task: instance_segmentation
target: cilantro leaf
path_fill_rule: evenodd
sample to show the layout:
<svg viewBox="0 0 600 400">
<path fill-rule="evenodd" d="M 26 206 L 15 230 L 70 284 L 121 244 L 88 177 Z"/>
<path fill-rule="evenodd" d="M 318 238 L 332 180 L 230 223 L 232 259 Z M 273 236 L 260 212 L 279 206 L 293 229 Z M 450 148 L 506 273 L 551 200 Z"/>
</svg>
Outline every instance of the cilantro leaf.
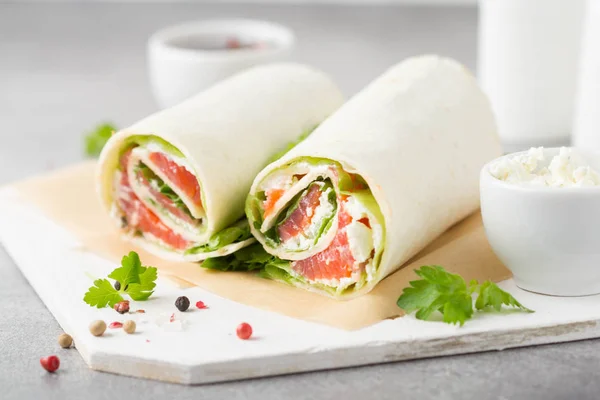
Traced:
<svg viewBox="0 0 600 400">
<path fill-rule="evenodd" d="M 107 141 L 109 140 L 113 133 L 117 130 L 115 126 L 109 123 L 105 123 L 100 125 L 94 130 L 90 132 L 86 135 L 84 139 L 85 149 L 85 154 L 89 157 L 98 157 Z"/>
<path fill-rule="evenodd" d="M 121 264 L 122 266 L 116 269 L 109 274 L 108 277 L 117 281 L 121 284 L 121 288 L 124 289 L 129 285 L 133 283 L 140 283 L 140 276 L 142 266 L 140 261 L 139 256 L 136 252 L 131 251 L 130 253 L 122 258 Z"/>
<path fill-rule="evenodd" d="M 522 311 L 529 312 L 533 312 L 533 310 L 529 309 L 516 300 L 511 294 L 501 289 L 494 283 L 490 281 L 486 281 L 479 285 L 475 282 L 475 287 L 474 292 L 478 293 L 478 297 L 475 303 L 476 310 L 483 310 L 487 307 L 490 307 L 496 311 L 500 311 L 503 305 L 510 306 L 521 309 Z"/>
<path fill-rule="evenodd" d="M 83 300 L 88 304 L 99 308 L 106 307 L 107 305 L 111 307 L 123 299 L 122 295 L 128 295 L 132 299 L 138 301 L 147 300 L 153 293 L 156 286 L 157 273 L 157 269 L 153 267 L 146 267 L 142 266 L 138 253 L 132 251 L 127 255 L 122 258 L 121 265 L 110 273 L 108 277 L 117 281 L 121 284 L 119 291 L 114 287 L 108 279 L 98 279 L 94 282 L 94 286 L 90 287 L 84 296 Z"/>
<path fill-rule="evenodd" d="M 98 279 L 94 281 L 94 286 L 90 287 L 84 296 L 83 301 L 93 307 L 102 308 L 108 306 L 112 307 L 115 304 L 123 300 L 122 296 L 119 293 L 107 279 Z"/>
<path fill-rule="evenodd" d="M 155 280 L 157 279 L 157 269 L 153 267 L 141 267 L 141 272 L 139 276 L 139 283 L 135 283 L 129 284 L 125 291 L 133 300 L 140 301 L 146 300 L 153 294 L 153 290 L 156 286 Z"/>
<path fill-rule="evenodd" d="M 404 289 L 396 304 L 408 313 L 416 311 L 415 318 L 428 321 L 434 312 L 440 312 L 443 316 L 443 321 L 450 324 L 457 324 L 461 326 L 474 315 L 472 294 L 477 294 L 477 299 L 475 303 L 475 308 L 480 311 L 485 311 L 490 308 L 499 311 L 503 305 L 516 307 L 527 312 L 534 312 L 521 304 L 510 294 L 500 289 L 497 285 L 490 281 L 486 281 L 480 285 L 474 280 L 467 286 L 465 280 L 459 275 L 450 273 L 440 266 L 424 266 L 414 271 L 422 279 L 409 282 L 410 286 Z"/>
</svg>

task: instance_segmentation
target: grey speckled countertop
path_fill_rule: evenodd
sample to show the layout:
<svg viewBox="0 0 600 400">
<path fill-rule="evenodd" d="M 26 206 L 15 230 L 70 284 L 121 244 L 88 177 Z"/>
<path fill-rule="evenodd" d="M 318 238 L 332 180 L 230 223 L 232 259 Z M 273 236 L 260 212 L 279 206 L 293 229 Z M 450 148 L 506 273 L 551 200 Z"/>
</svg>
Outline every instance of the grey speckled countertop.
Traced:
<svg viewBox="0 0 600 400">
<path fill-rule="evenodd" d="M 473 68 L 475 62 L 477 12 L 472 8 L 438 8 L 298 6 L 111 4 L 52 5 L 48 4 L 0 4 L 0 184 L 81 160 L 81 134 L 101 120 L 108 119 L 123 127 L 156 109 L 150 94 L 145 69 L 145 40 L 151 32 L 162 26 L 189 19 L 223 16 L 246 16 L 279 21 L 295 29 L 300 41 L 294 59 L 316 65 L 335 76 L 347 94 L 352 94 L 390 65 L 409 55 L 432 52 L 453 56 Z M 123 377 L 89 370 L 75 350 L 61 351 L 56 343 L 60 328 L 6 253 L 0 249 L 0 399 L 7 399 L 185 399 L 313 399 L 317 398 L 374 399 L 600 399 L 600 344 L 598 340 L 488 353 L 440 358 L 193 387 L 188 387 Z M 58 353 L 63 361 L 60 373 L 51 376 L 39 367 L 39 356 Z"/>
</svg>

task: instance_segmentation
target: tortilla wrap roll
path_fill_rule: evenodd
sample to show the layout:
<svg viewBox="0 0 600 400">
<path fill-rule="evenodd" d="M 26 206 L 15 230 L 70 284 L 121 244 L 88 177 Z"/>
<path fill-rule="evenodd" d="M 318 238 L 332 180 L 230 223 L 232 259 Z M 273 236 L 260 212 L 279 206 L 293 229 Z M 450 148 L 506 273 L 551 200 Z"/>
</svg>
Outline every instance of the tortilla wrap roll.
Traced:
<svg viewBox="0 0 600 400">
<path fill-rule="evenodd" d="M 250 69 L 220 83 L 174 107 L 158 112 L 115 134 L 107 143 L 100 156 L 97 174 L 99 195 L 106 209 L 115 220 L 128 240 L 162 258 L 177 261 L 195 261 L 231 253 L 253 243 L 244 214 L 244 202 L 255 175 L 290 143 L 319 124 L 342 104 L 344 98 L 332 81 L 322 73 L 306 66 L 295 64 L 274 64 Z"/>
<path fill-rule="evenodd" d="M 478 175 L 483 164 L 501 154 L 494 118 L 487 98 L 478 87 L 474 78 L 463 66 L 452 60 L 433 56 L 423 56 L 407 60 L 393 67 L 355 96 L 322 124 L 304 141 L 259 173 L 253 183 L 245 206 L 252 233 L 271 256 L 262 260 L 264 276 L 338 299 L 347 299 L 369 292 L 381 280 L 396 270 L 440 234 L 479 208 Z"/>
</svg>

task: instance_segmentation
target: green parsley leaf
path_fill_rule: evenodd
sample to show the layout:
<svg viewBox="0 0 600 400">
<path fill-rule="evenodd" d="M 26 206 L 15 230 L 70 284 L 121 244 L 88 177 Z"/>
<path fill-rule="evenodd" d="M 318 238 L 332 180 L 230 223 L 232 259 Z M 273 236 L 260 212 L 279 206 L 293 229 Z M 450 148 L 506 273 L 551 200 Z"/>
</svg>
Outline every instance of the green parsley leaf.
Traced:
<svg viewBox="0 0 600 400">
<path fill-rule="evenodd" d="M 132 299 L 138 301 L 147 300 L 153 293 L 154 288 L 156 287 L 157 269 L 153 267 L 146 267 L 142 266 L 138 253 L 132 251 L 127 255 L 122 258 L 121 266 L 112 271 L 108 277 L 117 281 L 120 283 L 120 290 L 116 290 L 109 280 L 105 279 L 99 279 L 94 281 L 94 286 L 90 287 L 84 296 L 83 300 L 88 304 L 99 308 L 106 307 L 107 305 L 111 307 L 123 299 L 122 295 L 128 295 Z"/>
<path fill-rule="evenodd" d="M 90 287 L 84 296 L 83 301 L 93 307 L 102 308 L 107 306 L 113 307 L 117 303 L 123 300 L 122 296 L 116 290 L 110 282 L 106 279 L 98 279 L 94 281 L 94 286 Z"/>
<path fill-rule="evenodd" d="M 140 283 L 141 262 L 137 253 L 132 251 L 127 255 L 122 258 L 121 264 L 122 266 L 116 269 L 109 274 L 108 277 L 117 281 L 121 284 L 121 289 L 124 290 L 129 284 L 136 283 Z"/>
<path fill-rule="evenodd" d="M 485 311 L 490 308 L 499 311 L 503 305 L 516 307 L 527 312 L 534 312 L 521 304 L 510 294 L 500 289 L 497 285 L 490 281 L 486 281 L 480 285 L 474 279 L 468 286 L 463 278 L 459 275 L 450 273 L 440 266 L 423 266 L 414 272 L 423 279 L 409 282 L 410 287 L 405 288 L 397 301 L 397 305 L 408 313 L 416 311 L 416 319 L 427 320 L 437 311 L 443 315 L 443 321 L 450 324 L 458 324 L 462 326 L 474 314 L 472 294 L 478 294 L 475 304 L 476 310 Z"/>
<path fill-rule="evenodd" d="M 444 322 L 452 324 L 458 323 L 461 327 L 469 319 L 471 318 L 473 313 L 472 298 L 469 294 L 463 293 L 449 297 L 444 304 L 442 312 Z"/>
<path fill-rule="evenodd" d="M 412 287 L 405 288 L 397 303 L 399 307 L 403 309 L 408 313 L 410 313 L 416 310 L 427 308 L 436 301 L 440 294 L 435 285 L 425 280 L 410 281 L 409 283 Z M 426 317 L 419 319 L 428 319 Z M 435 309 L 431 311 L 432 313 Z"/>
<path fill-rule="evenodd" d="M 466 320 L 470 318 L 473 312 L 471 298 L 467 291 L 467 286 L 463 278 L 458 275 L 449 273 L 439 266 L 424 266 L 414 272 L 423 279 L 410 282 L 411 287 L 404 289 L 403 293 L 397 301 L 397 305 L 409 313 L 417 309 L 416 318 L 427 321 L 433 313 L 438 311 L 444 315 L 444 322 L 463 325 Z"/>
<path fill-rule="evenodd" d="M 153 290 L 156 286 L 155 280 L 157 279 L 157 269 L 153 267 L 141 267 L 141 272 L 139 276 L 139 283 L 133 283 L 128 286 L 125 291 L 133 300 L 137 301 L 141 301 L 146 300 L 153 294 Z"/>
<path fill-rule="evenodd" d="M 496 311 L 500 311 L 503 305 L 510 306 L 521 309 L 522 311 L 529 312 L 533 312 L 533 310 L 529 309 L 516 300 L 512 295 L 502 290 L 494 283 L 490 281 L 485 281 L 479 286 L 475 280 L 474 285 L 474 292 L 478 293 L 478 297 L 475 303 L 476 310 L 483 310 L 487 307 L 490 307 Z"/>
<path fill-rule="evenodd" d="M 94 130 L 90 132 L 86 135 L 84 139 L 85 149 L 85 154 L 89 157 L 93 158 L 98 157 L 101 151 L 106 143 L 117 129 L 115 126 L 109 123 L 105 123 L 100 125 Z"/>
</svg>

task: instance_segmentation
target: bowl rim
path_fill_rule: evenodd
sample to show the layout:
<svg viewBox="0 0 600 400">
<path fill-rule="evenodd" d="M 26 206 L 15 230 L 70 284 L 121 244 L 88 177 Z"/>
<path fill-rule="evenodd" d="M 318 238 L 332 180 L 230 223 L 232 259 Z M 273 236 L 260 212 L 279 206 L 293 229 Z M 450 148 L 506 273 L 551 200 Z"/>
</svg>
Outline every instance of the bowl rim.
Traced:
<svg viewBox="0 0 600 400">
<path fill-rule="evenodd" d="M 490 184 L 499 186 L 505 189 L 521 192 L 545 193 L 551 193 L 554 195 L 567 195 L 572 196 L 576 194 L 583 194 L 588 195 L 595 194 L 600 195 L 600 186 L 553 187 L 549 186 L 539 186 L 515 183 L 510 183 L 499 179 L 492 175 L 490 171 L 490 167 L 502 159 L 527 153 L 529 150 L 522 151 L 505 154 L 488 162 L 482 167 L 480 175 L 481 183 L 485 182 Z M 563 147 L 570 149 L 576 149 L 576 151 L 588 156 L 594 156 L 600 158 L 600 153 L 584 150 L 570 146 L 564 146 L 560 147 L 555 147 L 543 148 L 544 154 L 548 152 L 558 152 Z"/>
<path fill-rule="evenodd" d="M 148 40 L 148 49 L 167 52 L 173 55 L 195 58 L 218 60 L 232 60 L 267 57 L 288 51 L 296 44 L 296 37 L 293 30 L 281 24 L 265 20 L 242 18 L 224 18 L 222 19 L 210 19 L 189 21 L 165 27 L 153 33 Z M 232 51 L 218 51 L 207 49 L 192 49 L 174 45 L 173 42 L 177 39 L 193 36 L 211 35 L 211 31 L 219 33 L 227 26 L 235 27 L 235 30 L 252 32 L 256 29 L 266 30 L 275 41 L 276 45 L 265 48 L 243 48 Z"/>
</svg>

